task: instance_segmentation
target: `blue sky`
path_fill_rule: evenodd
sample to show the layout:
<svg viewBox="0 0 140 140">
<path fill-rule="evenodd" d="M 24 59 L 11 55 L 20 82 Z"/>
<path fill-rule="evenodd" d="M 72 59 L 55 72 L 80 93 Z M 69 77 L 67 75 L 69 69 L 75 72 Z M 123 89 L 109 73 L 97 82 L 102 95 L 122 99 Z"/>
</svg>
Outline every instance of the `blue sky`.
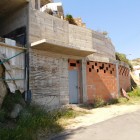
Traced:
<svg viewBox="0 0 140 140">
<path fill-rule="evenodd" d="M 126 54 L 129 59 L 140 58 L 140 0 L 53 0 L 56 2 L 62 2 L 64 8 L 65 14 L 70 14 L 74 16 L 72 17 L 81 17 L 86 24 L 88 28 L 95 30 L 103 31 L 107 31 L 116 49 L 116 51 Z"/>
</svg>

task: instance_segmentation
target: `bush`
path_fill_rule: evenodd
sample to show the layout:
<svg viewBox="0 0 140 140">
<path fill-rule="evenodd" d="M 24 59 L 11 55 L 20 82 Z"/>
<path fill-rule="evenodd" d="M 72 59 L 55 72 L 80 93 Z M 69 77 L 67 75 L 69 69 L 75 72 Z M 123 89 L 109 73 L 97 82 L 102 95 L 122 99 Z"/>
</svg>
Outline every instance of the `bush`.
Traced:
<svg viewBox="0 0 140 140">
<path fill-rule="evenodd" d="M 4 122 L 5 120 L 5 118 L 6 114 L 4 110 L 0 110 L 0 122 Z"/>
<path fill-rule="evenodd" d="M 115 104 L 119 103 L 119 99 L 117 98 L 114 98 L 110 99 L 107 103 L 108 105 Z"/>
<path fill-rule="evenodd" d="M 132 91 L 127 94 L 131 97 L 140 97 L 140 88 L 138 87 L 137 87 Z"/>
<path fill-rule="evenodd" d="M 130 59 L 127 59 L 126 55 L 121 53 L 116 52 L 115 56 L 116 54 L 116 60 L 118 60 L 124 62 L 129 65 L 130 69 L 133 70 L 133 67 L 129 60 Z"/>
<path fill-rule="evenodd" d="M 118 99 L 118 101 L 120 104 L 124 104 L 128 103 L 128 99 L 122 97 Z"/>
<path fill-rule="evenodd" d="M 3 109 L 8 112 L 11 112 L 15 104 L 18 104 L 25 105 L 24 99 L 23 98 L 21 92 L 17 90 L 15 93 L 9 93 L 5 96 L 2 106 Z"/>
<path fill-rule="evenodd" d="M 68 14 L 67 14 L 65 18 L 65 20 L 69 22 L 70 24 L 77 25 L 75 22 L 75 20 L 74 20 L 72 15 Z"/>
<path fill-rule="evenodd" d="M 57 123 L 57 121 L 59 117 L 52 112 L 47 112 L 42 108 L 36 105 L 31 105 L 33 106 L 26 106 L 22 112 L 20 114 L 18 119 L 16 121 L 15 119 L 16 126 L 13 128 L 12 129 L 8 128 L 4 128 L 0 130 L 0 139 L 5 140 L 12 140 L 10 139 L 17 140 L 36 140 L 38 136 L 38 133 L 40 130 L 43 131 L 44 135 L 48 135 L 51 133 L 55 133 L 59 132 L 64 129 Z"/>
<path fill-rule="evenodd" d="M 93 101 L 93 107 L 95 108 L 102 107 L 106 105 L 106 102 L 100 97 L 96 97 Z"/>
</svg>

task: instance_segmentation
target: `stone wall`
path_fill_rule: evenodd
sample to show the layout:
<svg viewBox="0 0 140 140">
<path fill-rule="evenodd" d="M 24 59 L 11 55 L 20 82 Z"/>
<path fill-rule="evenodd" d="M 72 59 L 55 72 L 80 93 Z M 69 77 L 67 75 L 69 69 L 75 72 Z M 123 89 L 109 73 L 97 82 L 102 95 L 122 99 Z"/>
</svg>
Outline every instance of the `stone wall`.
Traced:
<svg viewBox="0 0 140 140">
<path fill-rule="evenodd" d="M 30 89 L 32 90 L 33 98 L 32 98 L 36 103 L 47 106 L 55 107 L 60 105 L 67 104 L 69 103 L 69 99 L 68 76 L 68 60 L 67 58 L 63 58 L 59 55 L 41 51 L 37 50 L 30 50 L 31 53 L 30 58 Z"/>
</svg>

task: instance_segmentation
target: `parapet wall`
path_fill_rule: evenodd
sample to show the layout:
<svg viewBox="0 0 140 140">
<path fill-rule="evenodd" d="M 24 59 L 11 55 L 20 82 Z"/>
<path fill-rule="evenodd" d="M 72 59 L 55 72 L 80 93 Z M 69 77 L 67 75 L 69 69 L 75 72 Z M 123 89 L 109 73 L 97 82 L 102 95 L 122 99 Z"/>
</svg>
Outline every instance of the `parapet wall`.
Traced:
<svg viewBox="0 0 140 140">
<path fill-rule="evenodd" d="M 92 32 L 93 38 L 93 48 L 97 50 L 97 51 L 96 55 L 99 56 L 103 56 L 114 60 L 115 58 L 116 60 L 115 55 L 115 48 L 112 43 L 110 39 L 105 37 L 103 34 L 95 31 Z"/>
<path fill-rule="evenodd" d="M 50 40 L 48 41 L 52 43 L 56 42 L 61 45 L 64 46 L 68 46 L 68 24 L 67 22 L 60 19 L 56 17 L 54 17 L 46 13 L 44 13 L 34 9 L 30 9 L 30 20 L 29 37 L 30 43 L 31 43 L 44 39 Z"/>
<path fill-rule="evenodd" d="M 69 39 L 69 46 L 73 48 L 84 49 L 93 49 L 92 36 L 92 30 L 90 30 L 86 28 L 81 27 L 69 24 L 69 35 L 68 33 Z"/>
</svg>

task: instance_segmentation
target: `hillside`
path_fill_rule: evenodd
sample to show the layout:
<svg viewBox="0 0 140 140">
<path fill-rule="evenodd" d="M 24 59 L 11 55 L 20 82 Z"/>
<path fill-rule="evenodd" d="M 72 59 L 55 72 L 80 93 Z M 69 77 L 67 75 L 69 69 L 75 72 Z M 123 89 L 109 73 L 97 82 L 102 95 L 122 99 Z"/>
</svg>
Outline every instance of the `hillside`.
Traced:
<svg viewBox="0 0 140 140">
<path fill-rule="evenodd" d="M 136 58 L 138 59 L 131 60 L 131 63 L 133 66 L 140 65 L 140 58 Z"/>
</svg>

